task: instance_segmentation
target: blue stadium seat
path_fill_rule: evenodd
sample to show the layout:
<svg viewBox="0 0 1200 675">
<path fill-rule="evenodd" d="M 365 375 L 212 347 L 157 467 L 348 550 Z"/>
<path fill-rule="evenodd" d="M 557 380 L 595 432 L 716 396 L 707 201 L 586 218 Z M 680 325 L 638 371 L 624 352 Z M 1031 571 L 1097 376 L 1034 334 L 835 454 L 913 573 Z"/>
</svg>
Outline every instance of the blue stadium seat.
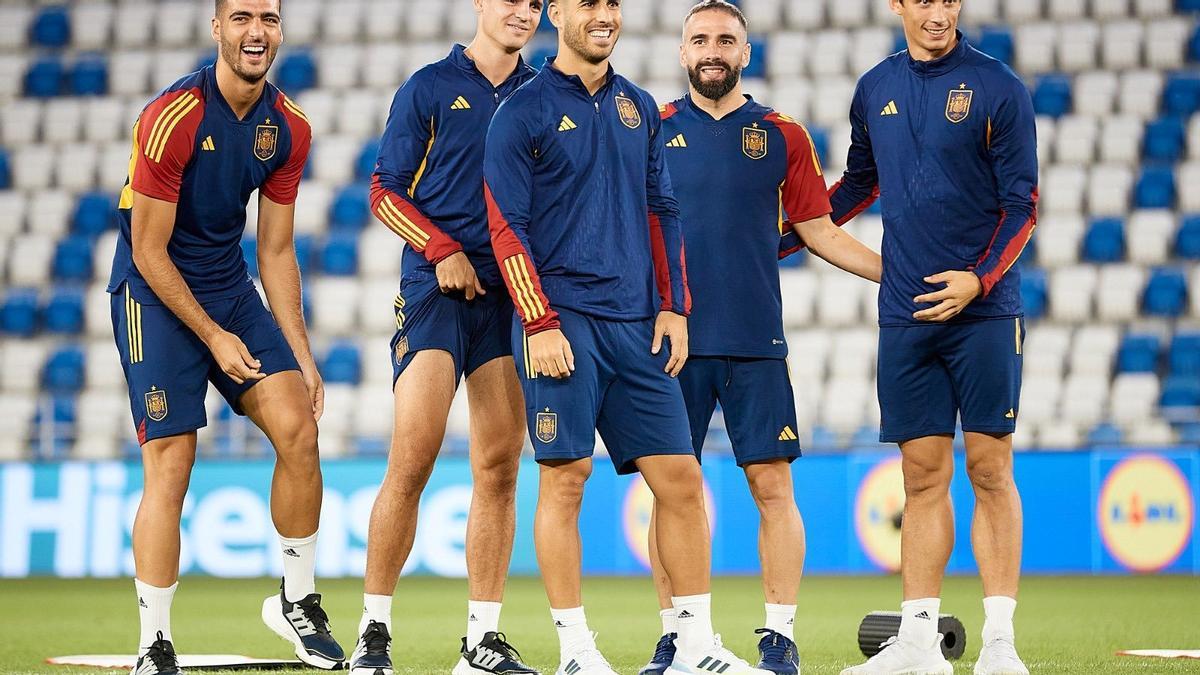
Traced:
<svg viewBox="0 0 1200 675">
<path fill-rule="evenodd" d="M 1178 161 L 1182 156 L 1184 152 L 1186 133 L 1185 123 L 1181 117 L 1167 116 L 1147 124 L 1145 132 L 1143 147 L 1143 155 L 1145 159 L 1150 161 L 1173 162 Z"/>
<path fill-rule="evenodd" d="M 33 335 L 37 329 L 38 319 L 38 294 L 35 289 L 23 288 L 14 288 L 8 290 L 0 307 L 0 331 L 6 334 L 28 337 Z"/>
<path fill-rule="evenodd" d="M 314 58 L 307 50 L 296 50 L 289 53 L 276 68 L 278 87 L 293 97 L 303 91 L 316 85 L 317 70 Z"/>
<path fill-rule="evenodd" d="M 81 333 L 84 325 L 84 304 L 83 293 L 78 289 L 66 287 L 56 289 L 43 310 L 44 327 L 49 332 L 73 335 Z"/>
<path fill-rule="evenodd" d="M 108 63 L 101 55 L 89 55 L 79 58 L 75 63 L 70 74 L 70 90 L 73 95 L 82 96 L 101 96 L 108 93 Z"/>
<path fill-rule="evenodd" d="M 1183 423 L 1176 427 L 1179 437 L 1179 443 L 1187 445 L 1200 446 L 1200 423 Z"/>
<path fill-rule="evenodd" d="M 365 143 L 355 163 L 355 178 L 360 181 L 364 181 L 369 182 L 374 172 L 379 151 L 380 143 L 377 138 L 372 138 Z"/>
<path fill-rule="evenodd" d="M 1045 316 L 1047 305 L 1047 286 L 1046 273 L 1042 268 L 1030 267 L 1021 271 L 1020 291 L 1025 315 L 1028 319 L 1035 320 Z"/>
<path fill-rule="evenodd" d="M 45 460 L 55 460 L 66 459 L 74 433 L 77 403 L 75 396 L 70 393 L 62 393 L 51 396 L 49 406 L 39 406 L 34 418 L 35 427 L 41 428 L 44 423 L 51 424 L 52 433 L 49 444 L 39 437 L 35 442 L 36 457 Z M 50 420 L 45 419 L 47 412 L 51 416 Z"/>
<path fill-rule="evenodd" d="M 61 93 L 65 75 L 64 66 L 59 58 L 47 56 L 40 58 L 32 64 L 26 73 L 24 80 L 24 92 L 27 97 L 48 98 L 57 96 Z"/>
<path fill-rule="evenodd" d="M 355 344 L 348 342 L 338 342 L 333 345 L 328 352 L 321 367 L 321 372 L 326 383 L 358 385 L 361 378 L 361 355 L 359 349 Z"/>
<path fill-rule="evenodd" d="M 29 39 L 32 44 L 44 47 L 55 48 L 65 47 L 70 42 L 71 36 L 70 17 L 66 6 L 49 6 L 42 9 L 32 22 L 29 29 Z"/>
<path fill-rule="evenodd" d="M 1200 11 L 1200 0 L 1177 0 L 1177 8 L 1181 11 Z"/>
<path fill-rule="evenodd" d="M 817 126 L 808 126 L 807 129 L 812 140 L 813 146 L 822 165 L 827 164 L 829 159 L 829 131 L 823 127 Z"/>
<path fill-rule="evenodd" d="M 1120 261 L 1125 257 L 1125 243 L 1124 224 L 1120 218 L 1099 218 L 1092 222 L 1084 237 L 1082 245 L 1082 254 L 1085 260 L 1098 263 L 1106 263 Z"/>
<path fill-rule="evenodd" d="M 198 58 L 195 69 L 200 70 L 209 66 L 215 65 L 218 55 L 215 49 L 207 52 Z"/>
<path fill-rule="evenodd" d="M 902 29 L 895 29 L 893 32 L 893 45 L 890 53 L 895 53 L 907 50 L 907 41 Z"/>
<path fill-rule="evenodd" d="M 1145 289 L 1143 297 L 1143 309 L 1146 314 L 1164 317 L 1176 317 L 1183 313 L 1187 299 L 1187 286 L 1185 277 L 1182 270 L 1170 268 L 1158 268 L 1153 271 Z"/>
<path fill-rule="evenodd" d="M 1113 424 L 1109 423 L 1099 423 L 1089 431 L 1087 439 L 1087 444 L 1091 446 L 1104 446 L 1121 445 L 1123 438 L 1123 434 L 1120 428 Z"/>
<path fill-rule="evenodd" d="M 104 192 L 90 192 L 80 195 L 75 208 L 72 228 L 75 233 L 89 237 L 93 237 L 118 226 L 117 213 L 117 200 L 115 196 Z"/>
<path fill-rule="evenodd" d="M 1151 373 L 1156 372 L 1161 348 L 1159 338 L 1155 335 L 1130 333 L 1125 336 L 1119 348 L 1117 356 L 1117 371 L 1123 373 L 1131 372 L 1140 373 Z"/>
<path fill-rule="evenodd" d="M 1059 74 L 1051 74 L 1040 77 L 1035 84 L 1033 95 L 1034 108 L 1037 114 L 1058 118 L 1070 111 L 1072 102 L 1071 81 L 1067 76 Z"/>
<path fill-rule="evenodd" d="M 1200 62 L 1200 24 L 1197 24 L 1196 29 L 1189 43 L 1189 56 L 1190 60 Z M 1181 2 L 1191 2 L 1197 5 L 1197 8 L 1200 9 L 1200 0 L 1181 0 Z"/>
<path fill-rule="evenodd" d="M 294 242 L 298 265 L 302 276 L 307 275 L 310 269 L 313 258 L 313 251 L 314 245 L 312 235 L 297 235 Z"/>
<path fill-rule="evenodd" d="M 91 279 L 93 272 L 93 261 L 92 242 L 89 238 L 78 235 L 71 235 L 60 241 L 57 246 L 53 261 L 53 276 L 58 280 L 85 281 Z"/>
<path fill-rule="evenodd" d="M 371 219 L 369 190 L 366 183 L 347 185 L 338 193 L 330 207 L 329 220 L 331 229 L 336 232 L 359 232 Z"/>
<path fill-rule="evenodd" d="M 530 57 L 527 62 L 532 67 L 538 70 L 544 67 L 547 59 L 556 55 L 557 51 L 557 45 L 550 43 L 536 46 L 530 50 Z M 551 26 L 550 30 L 554 30 L 549 20 L 542 20 L 540 27 Z"/>
<path fill-rule="evenodd" d="M 828 451 L 840 447 L 840 441 L 837 432 L 827 427 L 815 424 L 812 428 L 812 448 Z"/>
<path fill-rule="evenodd" d="M 336 233 L 329 236 L 321 253 L 321 269 L 326 274 L 336 276 L 352 276 L 356 274 L 358 266 L 357 253 L 357 237 L 353 235 Z"/>
<path fill-rule="evenodd" d="M 1195 260 L 1200 258 L 1200 214 L 1193 214 L 1183 217 L 1180 227 L 1176 235 L 1175 244 L 1175 256 L 1182 258 Z"/>
<path fill-rule="evenodd" d="M 807 265 L 809 258 L 809 252 L 806 250 L 802 250 L 780 261 L 780 266 L 784 268 L 801 268 Z"/>
<path fill-rule="evenodd" d="M 1188 72 L 1171 74 L 1167 79 L 1162 96 L 1162 103 L 1164 114 L 1178 116 L 1185 118 L 1200 110 L 1200 74 Z"/>
<path fill-rule="evenodd" d="M 1004 26 L 985 26 L 982 30 L 978 40 L 975 44 L 979 50 L 1007 64 L 1012 65 L 1014 53 L 1014 40 L 1011 30 Z"/>
<path fill-rule="evenodd" d="M 1176 333 L 1171 343 L 1168 355 L 1168 368 L 1171 375 L 1200 376 L 1200 332 L 1189 331 Z"/>
<path fill-rule="evenodd" d="M 852 448 L 871 448 L 880 445 L 879 438 L 879 429 L 875 426 L 862 426 L 857 429 L 851 439 L 850 444 Z"/>
<path fill-rule="evenodd" d="M 1175 205 L 1176 193 L 1175 176 L 1172 167 L 1167 165 L 1149 165 L 1144 167 L 1135 187 L 1135 205 L 1139 208 L 1171 208 Z"/>
<path fill-rule="evenodd" d="M 743 77 L 748 78 L 762 78 L 766 77 L 766 63 L 769 57 L 767 49 L 767 42 L 760 36 L 750 36 L 748 40 L 753 53 L 758 57 L 751 59 L 750 63 L 743 71 Z"/>
<path fill-rule="evenodd" d="M 1200 377 L 1194 376 L 1184 376 L 1174 375 L 1166 378 L 1163 385 L 1163 389 L 1160 399 L 1160 406 L 1165 409 L 1172 408 L 1193 408 L 1200 407 Z M 1173 417 L 1171 411 L 1163 410 L 1164 416 Z"/>
<path fill-rule="evenodd" d="M 249 273 L 253 278 L 258 279 L 260 275 L 257 257 L 257 240 L 252 238 L 243 238 L 240 242 Z"/>
<path fill-rule="evenodd" d="M 83 388 L 84 380 L 84 355 L 82 349 L 76 346 L 68 346 L 59 349 L 53 353 L 47 361 L 42 374 L 42 381 L 43 387 L 52 393 L 59 394 L 76 392 Z"/>
<path fill-rule="evenodd" d="M 10 188 L 12 183 L 11 168 L 11 164 L 9 154 L 4 148 L 0 147 L 0 190 L 6 190 Z"/>
</svg>

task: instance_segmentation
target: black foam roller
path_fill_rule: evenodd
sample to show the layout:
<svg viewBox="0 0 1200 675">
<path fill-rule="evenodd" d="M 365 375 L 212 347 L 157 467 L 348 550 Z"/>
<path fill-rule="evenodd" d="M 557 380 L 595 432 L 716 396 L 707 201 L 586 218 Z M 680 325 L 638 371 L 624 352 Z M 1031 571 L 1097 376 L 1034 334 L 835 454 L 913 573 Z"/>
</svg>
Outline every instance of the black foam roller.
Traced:
<svg viewBox="0 0 1200 675">
<path fill-rule="evenodd" d="M 880 611 L 868 614 L 860 624 L 858 631 L 858 644 L 863 655 L 869 658 L 880 652 L 882 644 L 892 637 L 898 634 L 902 615 L 898 612 L 886 612 Z M 947 659 L 954 660 L 961 658 L 966 648 L 966 633 L 962 622 L 952 615 L 940 614 L 938 624 L 938 632 L 943 635 L 941 646 L 943 654 Z"/>
</svg>

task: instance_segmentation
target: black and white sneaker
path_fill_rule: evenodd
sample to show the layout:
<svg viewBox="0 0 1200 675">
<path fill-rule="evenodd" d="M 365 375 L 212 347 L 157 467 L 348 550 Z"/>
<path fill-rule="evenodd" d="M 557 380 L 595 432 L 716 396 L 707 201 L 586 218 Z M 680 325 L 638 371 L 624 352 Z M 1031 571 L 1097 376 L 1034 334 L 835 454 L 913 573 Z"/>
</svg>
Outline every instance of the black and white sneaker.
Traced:
<svg viewBox="0 0 1200 675">
<path fill-rule="evenodd" d="M 134 667 L 131 671 L 131 675 L 183 675 L 183 670 L 179 667 L 177 657 L 172 643 L 164 638 L 163 634 L 160 630 L 157 634 L 157 639 L 149 648 L 146 653 L 139 657 Z"/>
<path fill-rule="evenodd" d="M 371 620 L 356 644 L 351 660 L 350 669 L 350 675 L 392 675 L 393 671 L 390 655 L 391 649 L 391 637 L 385 624 Z"/>
<path fill-rule="evenodd" d="M 282 581 L 280 593 L 265 599 L 262 608 L 262 620 L 273 632 L 294 645 L 296 657 L 308 665 L 325 670 L 338 670 L 343 668 L 345 659 L 344 651 L 332 636 L 328 616 L 320 606 L 321 595 L 314 593 L 296 602 L 289 601 L 284 595 Z"/>
<path fill-rule="evenodd" d="M 521 662 L 520 653 L 508 643 L 504 634 L 500 632 L 486 632 L 480 644 L 468 651 L 466 644 L 466 637 L 462 638 L 461 656 L 451 675 L 499 674 L 508 675 L 527 674 L 538 675 L 538 670 Z"/>
</svg>

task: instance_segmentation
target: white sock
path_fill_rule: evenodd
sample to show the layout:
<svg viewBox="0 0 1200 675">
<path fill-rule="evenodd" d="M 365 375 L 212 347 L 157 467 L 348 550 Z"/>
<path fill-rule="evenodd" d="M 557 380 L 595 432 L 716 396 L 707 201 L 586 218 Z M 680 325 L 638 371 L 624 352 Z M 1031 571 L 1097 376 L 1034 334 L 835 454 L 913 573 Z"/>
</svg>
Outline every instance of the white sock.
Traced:
<svg viewBox="0 0 1200 675">
<path fill-rule="evenodd" d="M 135 579 L 135 587 L 138 599 L 140 622 L 140 631 L 138 655 L 142 656 L 158 638 L 158 632 L 162 633 L 164 639 L 172 641 L 170 615 L 173 598 L 179 582 L 177 582 L 166 588 L 155 587 Z"/>
<path fill-rule="evenodd" d="M 993 639 L 1002 638 L 1013 639 L 1014 635 L 1013 617 L 1016 609 L 1017 601 L 1013 598 L 1002 596 L 990 596 L 983 599 L 985 618 L 982 634 L 985 644 Z"/>
<path fill-rule="evenodd" d="M 936 641 L 940 603 L 940 597 L 909 600 L 901 603 L 901 622 L 898 638 L 920 647 L 925 648 L 935 645 Z"/>
<path fill-rule="evenodd" d="M 673 607 L 666 609 L 662 609 L 659 613 L 662 625 L 662 635 L 668 635 L 674 633 L 678 633 L 678 629 L 676 615 L 676 611 Z"/>
<path fill-rule="evenodd" d="M 567 655 L 579 648 L 588 647 L 594 645 L 594 639 L 588 627 L 583 606 L 574 608 L 558 610 L 552 608 L 551 613 L 558 635 L 560 643 L 560 653 L 565 661 Z"/>
<path fill-rule="evenodd" d="M 384 624 L 388 630 L 389 636 L 392 632 L 392 595 L 384 595 L 364 594 L 363 598 L 364 610 L 360 622 L 358 634 L 361 636 L 372 621 Z"/>
<path fill-rule="evenodd" d="M 502 606 L 501 602 L 474 601 L 470 600 L 468 604 L 467 640 L 466 647 L 469 651 L 480 643 L 486 633 L 498 631 L 498 624 Z"/>
<path fill-rule="evenodd" d="M 317 532 L 307 537 L 296 539 L 279 536 L 283 561 L 284 579 L 284 587 L 283 592 L 286 599 L 292 602 L 296 602 L 315 592 L 315 560 Z"/>
<path fill-rule="evenodd" d="M 711 613 L 711 594 L 672 597 L 672 602 L 675 610 L 678 629 L 678 645 L 681 652 L 692 654 L 709 652 L 713 647 L 715 639 L 712 626 Z"/>
<path fill-rule="evenodd" d="M 794 620 L 798 605 L 786 605 L 765 603 L 766 619 L 765 627 L 778 633 L 794 641 Z"/>
</svg>

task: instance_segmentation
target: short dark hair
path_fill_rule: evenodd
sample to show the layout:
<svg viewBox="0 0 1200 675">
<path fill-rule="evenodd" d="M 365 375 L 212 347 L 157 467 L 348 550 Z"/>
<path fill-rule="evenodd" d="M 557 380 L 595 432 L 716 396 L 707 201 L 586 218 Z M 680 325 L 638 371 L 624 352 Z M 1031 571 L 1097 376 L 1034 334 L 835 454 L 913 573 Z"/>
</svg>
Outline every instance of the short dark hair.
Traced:
<svg viewBox="0 0 1200 675">
<path fill-rule="evenodd" d="M 215 6 L 214 10 L 216 16 L 220 17 L 223 8 L 227 1 L 228 0 L 215 0 Z M 277 0 L 280 7 L 280 11 L 282 11 L 282 6 L 283 0 Z"/>
<path fill-rule="evenodd" d="M 701 12 L 711 10 L 720 11 L 736 18 L 745 30 L 749 32 L 748 22 L 745 15 L 738 6 L 731 3 L 726 0 L 700 0 L 702 1 L 692 7 L 684 18 L 685 25 L 693 16 Z"/>
</svg>

